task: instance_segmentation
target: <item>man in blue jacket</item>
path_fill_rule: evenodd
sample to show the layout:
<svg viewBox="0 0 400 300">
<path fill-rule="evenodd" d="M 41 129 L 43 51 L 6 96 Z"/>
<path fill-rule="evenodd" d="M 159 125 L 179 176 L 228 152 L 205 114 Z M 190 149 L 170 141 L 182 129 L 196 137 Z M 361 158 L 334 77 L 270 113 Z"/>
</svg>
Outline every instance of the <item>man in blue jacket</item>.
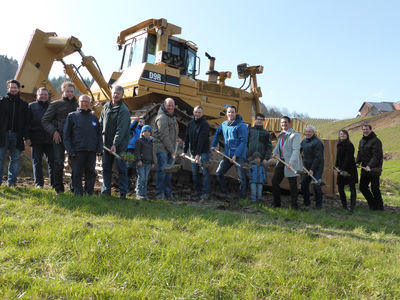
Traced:
<svg viewBox="0 0 400 300">
<path fill-rule="evenodd" d="M 96 175 L 95 170 L 96 158 L 96 154 L 100 156 L 102 152 L 102 131 L 97 117 L 91 113 L 90 107 L 91 99 L 88 95 L 81 95 L 79 98 L 79 106 L 77 111 L 68 114 L 63 131 L 64 145 L 71 159 L 72 175 L 72 182 L 74 193 L 77 195 L 83 195 L 82 180 L 83 171 L 85 174 L 85 190 L 89 195 L 93 194 Z"/>
<path fill-rule="evenodd" d="M 240 164 L 246 163 L 246 152 L 248 136 L 248 131 L 247 126 L 243 121 L 242 117 L 237 114 L 236 106 L 229 106 L 227 109 L 227 121 L 224 121 L 218 128 L 212 142 L 212 148 L 216 148 L 220 138 L 222 135 L 224 139 L 224 153 L 231 159 L 224 158 L 222 159 L 216 172 L 216 178 L 222 193 L 227 193 L 227 188 L 224 175 L 231 167 L 235 161 Z M 241 167 L 236 167 L 240 186 L 239 199 L 246 199 L 247 195 L 247 182 L 245 170 Z"/>
</svg>

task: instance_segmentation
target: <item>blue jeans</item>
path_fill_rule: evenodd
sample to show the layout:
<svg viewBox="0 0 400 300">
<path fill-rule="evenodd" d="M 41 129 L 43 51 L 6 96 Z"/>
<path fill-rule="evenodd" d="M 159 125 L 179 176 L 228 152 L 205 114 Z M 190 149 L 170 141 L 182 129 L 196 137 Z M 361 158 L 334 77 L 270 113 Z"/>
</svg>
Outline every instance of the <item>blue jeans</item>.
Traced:
<svg viewBox="0 0 400 300">
<path fill-rule="evenodd" d="M 8 177 L 8 186 L 16 185 L 16 183 L 18 172 L 20 155 L 21 151 L 16 148 L 17 140 L 17 133 L 13 132 L 6 132 L 5 145 L 2 147 L 0 147 L 0 185 L 2 184 L 2 180 L 4 169 L 4 160 L 8 149 L 9 151 L 9 156 Z"/>
<path fill-rule="evenodd" d="M 233 164 L 228 159 L 224 158 L 223 158 L 220 163 L 217 169 L 216 174 L 216 179 L 219 185 L 221 193 L 227 193 L 227 188 L 225 179 L 224 174 L 230 169 Z M 236 169 L 240 186 L 240 190 L 239 197 L 242 198 L 246 198 L 247 196 L 247 182 L 246 173 L 244 169 L 240 167 L 236 166 Z M 240 157 L 236 160 L 239 164 L 243 164 L 246 161 L 245 158 L 241 158 Z"/>
<path fill-rule="evenodd" d="M 261 183 L 250 183 L 251 197 L 251 201 L 254 202 L 258 202 L 262 200 L 262 196 L 263 184 Z"/>
<path fill-rule="evenodd" d="M 103 178 L 102 193 L 105 194 L 111 194 L 112 178 L 112 168 L 115 157 L 106 151 L 103 151 L 102 164 L 102 169 L 103 167 L 102 174 Z M 128 191 L 128 178 L 127 171 L 126 162 L 122 160 L 117 160 L 118 169 L 119 173 L 119 185 L 120 195 L 126 195 Z"/>
<path fill-rule="evenodd" d="M 33 168 L 34 182 L 36 187 L 43 187 L 44 183 L 43 174 L 42 163 L 43 155 L 45 155 L 48 166 L 48 172 L 51 186 L 53 187 L 54 183 L 53 173 L 54 165 L 54 153 L 52 144 L 38 144 L 40 145 L 35 145 L 31 147 L 31 156 Z"/>
<path fill-rule="evenodd" d="M 192 163 L 192 175 L 194 187 L 194 191 L 200 194 L 207 194 L 209 193 L 210 185 L 210 177 L 209 172 L 207 168 L 201 168 L 198 164 L 194 163 Z M 209 154 L 207 153 L 202 153 L 200 156 L 201 159 L 200 162 L 203 163 L 209 162 Z M 200 170 L 202 170 L 202 179 L 200 183 L 200 180 Z"/>
<path fill-rule="evenodd" d="M 172 182 L 171 184 L 172 174 L 170 173 L 166 173 L 163 171 L 164 167 L 165 167 L 171 164 L 173 159 L 172 158 L 170 154 L 166 152 L 158 152 L 160 153 L 156 153 L 157 160 L 156 177 L 156 198 L 164 196 L 169 197 L 172 195 Z"/>
<path fill-rule="evenodd" d="M 64 192 L 63 174 L 64 170 L 65 152 L 65 148 L 62 142 L 59 144 L 53 144 L 54 160 L 54 178 L 53 182 L 55 191 L 58 192 Z"/>
<path fill-rule="evenodd" d="M 149 163 L 142 163 L 142 167 L 136 166 L 137 171 L 136 190 L 138 195 L 146 198 L 147 196 L 147 190 L 148 176 L 151 168 L 151 164 Z"/>
</svg>

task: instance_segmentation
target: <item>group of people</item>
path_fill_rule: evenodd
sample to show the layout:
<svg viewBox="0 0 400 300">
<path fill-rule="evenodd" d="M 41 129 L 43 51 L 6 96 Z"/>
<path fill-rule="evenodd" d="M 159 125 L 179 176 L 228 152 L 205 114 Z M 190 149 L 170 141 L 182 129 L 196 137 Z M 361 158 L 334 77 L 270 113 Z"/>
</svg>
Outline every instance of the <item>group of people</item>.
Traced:
<svg viewBox="0 0 400 300">
<path fill-rule="evenodd" d="M 9 151 L 8 186 L 15 186 L 18 172 L 19 156 L 25 145 L 31 148 L 35 187 L 42 188 L 44 184 L 42 165 L 43 155 L 47 159 L 50 183 L 57 194 L 64 193 L 63 171 L 66 150 L 69 157 L 72 172 L 70 188 L 76 195 L 93 194 L 96 177 L 95 168 L 96 156 L 102 156 L 102 194 L 111 195 L 114 162 L 117 157 L 118 175 L 120 198 L 125 200 L 129 186 L 129 170 L 135 169 L 137 175 L 135 191 L 137 199 L 146 199 L 149 171 L 155 166 L 154 155 L 157 159 L 156 174 L 156 199 L 173 199 L 171 173 L 166 172 L 166 167 L 171 166 L 177 157 L 178 145 L 184 143 L 182 157 L 189 157 L 192 161 L 193 195 L 207 201 L 210 193 L 210 175 L 207 165 L 210 160 L 210 150 L 217 152 L 223 156 L 216 171 L 216 180 L 221 192 L 226 194 L 228 190 L 224 174 L 235 164 L 239 183 L 239 199 L 247 199 L 247 184 L 250 184 L 250 201 L 257 202 L 262 201 L 262 188 L 267 179 L 265 169 L 271 157 L 277 160 L 272 180 L 273 207 L 281 207 L 280 185 L 284 177 L 288 179 L 290 190 L 290 203 L 293 210 L 298 208 L 298 192 L 297 178 L 301 176 L 301 188 L 305 206 L 310 206 L 310 182 L 313 186 L 316 208 L 321 208 L 323 195 L 321 185 L 324 166 L 324 145 L 317 136 L 315 126 L 306 126 L 304 140 L 291 126 L 291 119 L 286 116 L 281 117 L 280 124 L 282 130 L 277 138 L 277 144 L 273 150 L 269 132 L 264 129 L 264 115 L 256 113 L 254 126 L 248 128 L 234 106 L 229 106 L 226 113 L 227 119 L 217 129 L 210 145 L 210 127 L 204 116 L 204 109 L 197 105 L 192 112 L 194 117 L 188 124 L 184 141 L 178 137 L 179 127 L 175 112 L 175 100 L 168 97 L 160 107 L 153 128 L 145 123 L 145 117 L 135 118 L 132 124 L 128 107 L 123 102 L 124 88 L 116 85 L 112 92 L 112 99 L 104 105 L 99 119 L 91 111 L 91 97 L 85 94 L 75 99 L 75 85 L 66 81 L 62 86 L 62 99 L 49 103 L 49 91 L 43 87 L 37 91 L 36 100 L 28 105 L 19 95 L 20 83 L 11 79 L 7 83 L 7 96 L 0 99 L 0 185 L 2 181 L 5 155 Z M 337 181 L 340 198 L 344 208 L 348 208 L 344 187 L 348 184 L 351 192 L 350 211 L 354 210 L 356 195 L 355 185 L 358 181 L 357 167 L 361 167 L 360 190 L 373 210 L 383 210 L 383 204 L 379 186 L 383 157 L 381 143 L 369 125 L 362 125 L 363 137 L 360 142 L 356 161 L 354 157 L 354 147 L 346 130 L 340 130 L 335 167 L 338 172 Z M 134 169 L 119 156 L 126 151 L 135 155 Z M 224 152 L 218 152 L 218 146 L 223 139 Z M 85 179 L 85 186 L 81 185 L 83 175 Z"/>
</svg>

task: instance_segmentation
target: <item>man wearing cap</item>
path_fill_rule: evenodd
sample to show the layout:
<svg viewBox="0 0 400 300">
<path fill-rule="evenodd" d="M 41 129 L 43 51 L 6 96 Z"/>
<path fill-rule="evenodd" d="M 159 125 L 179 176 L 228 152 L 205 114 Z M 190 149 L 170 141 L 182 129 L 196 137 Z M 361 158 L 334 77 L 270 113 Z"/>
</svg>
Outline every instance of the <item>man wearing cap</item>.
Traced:
<svg viewBox="0 0 400 300">
<path fill-rule="evenodd" d="M 153 143 L 151 138 L 152 128 L 148 125 L 144 125 L 141 130 L 140 138 L 136 140 L 135 145 L 135 155 L 137 163 L 137 173 L 138 175 L 136 183 L 136 196 L 138 200 L 143 200 L 147 198 L 147 188 L 148 176 L 151 168 L 154 168 L 153 149 Z"/>
<path fill-rule="evenodd" d="M 9 151 L 8 180 L 8 186 L 16 186 L 19 164 L 20 154 L 24 149 L 24 139 L 26 145 L 30 146 L 28 119 L 28 104 L 20 98 L 20 83 L 16 80 L 7 80 L 7 95 L 0 99 L 0 185 L 2 184 L 2 180 L 4 168 L 4 162 L 7 151 Z"/>
</svg>

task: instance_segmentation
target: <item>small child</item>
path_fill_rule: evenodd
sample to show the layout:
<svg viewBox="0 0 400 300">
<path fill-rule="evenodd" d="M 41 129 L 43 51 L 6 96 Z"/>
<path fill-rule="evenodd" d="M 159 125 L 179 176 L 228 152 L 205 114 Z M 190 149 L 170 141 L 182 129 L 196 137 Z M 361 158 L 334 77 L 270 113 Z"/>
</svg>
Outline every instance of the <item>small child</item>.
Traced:
<svg viewBox="0 0 400 300">
<path fill-rule="evenodd" d="M 266 180 L 267 176 L 266 175 L 264 166 L 262 162 L 261 161 L 261 154 L 258 152 L 254 152 L 253 157 L 252 155 L 253 161 L 249 164 L 251 165 L 251 169 L 249 169 L 248 174 L 250 186 L 251 194 L 251 201 L 254 202 L 258 202 L 262 200 L 262 195 L 263 183 L 267 181 Z"/>
<path fill-rule="evenodd" d="M 136 199 L 141 200 L 145 200 L 147 197 L 147 188 L 148 176 L 151 168 L 154 168 L 153 151 L 153 145 L 151 137 L 152 129 L 149 125 L 144 125 L 141 130 L 140 138 L 135 141 L 135 153 L 137 164 Z"/>
</svg>

